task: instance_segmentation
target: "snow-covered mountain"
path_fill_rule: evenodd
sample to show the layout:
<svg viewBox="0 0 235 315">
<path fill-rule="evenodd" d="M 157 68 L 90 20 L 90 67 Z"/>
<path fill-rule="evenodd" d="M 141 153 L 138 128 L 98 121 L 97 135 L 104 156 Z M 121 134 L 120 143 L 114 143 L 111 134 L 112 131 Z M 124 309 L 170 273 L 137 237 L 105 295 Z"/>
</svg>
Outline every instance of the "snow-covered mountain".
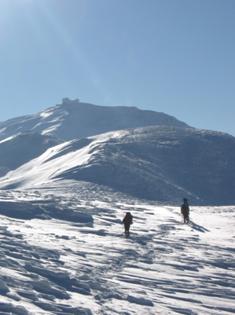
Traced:
<svg viewBox="0 0 235 315">
<path fill-rule="evenodd" d="M 39 187 L 51 181 L 67 179 L 85 181 L 107 186 L 119 191 L 141 198 L 171 202 L 181 200 L 183 196 L 196 203 L 219 204 L 233 204 L 235 200 L 234 192 L 235 188 L 235 138 L 226 134 L 190 128 L 156 126 L 111 132 L 91 137 L 65 142 L 49 149 L 40 156 L 6 175 L 0 182 L 0 188 L 29 188 L 33 186 Z"/>
<path fill-rule="evenodd" d="M 158 315 L 231 315 L 235 313 L 234 230 L 235 206 L 227 205 L 235 203 L 235 138 L 226 134 L 192 128 L 170 116 L 164 114 L 123 107 L 107 108 L 64 99 L 62 104 L 34 115 L 17 118 L 0 124 L 0 163 L 2 175 L 11 169 L 0 181 L 0 314 L 29 315 Z M 182 197 L 190 198 L 190 224 L 182 224 L 179 207 Z M 123 216 L 130 210 L 134 217 L 129 239 L 124 237 L 122 222 Z M 227 204 L 222 207 L 195 207 L 196 203 Z"/>
<path fill-rule="evenodd" d="M 37 114 L 14 118 L 0 123 L 0 176 L 4 176 L 9 171 L 14 169 L 36 157 L 43 153 L 46 149 L 64 141 L 95 135 L 103 132 L 135 127 L 154 125 L 186 126 L 186 124 L 166 114 L 143 110 L 133 107 L 125 107 L 121 106 L 111 107 L 99 106 L 81 102 L 78 100 L 63 99 L 61 104 L 49 108 Z"/>
<path fill-rule="evenodd" d="M 173 117 L 162 113 L 146 110 L 141 110 L 135 107 L 127 107 L 121 106 L 111 107 L 99 106 L 81 102 L 78 100 L 63 99 L 62 104 L 57 105 L 37 114 L 20 117 L 8 120 L 0 123 L 0 140 L 9 137 L 15 136 L 16 134 L 32 132 L 40 133 L 44 135 L 52 135 L 59 139 L 70 140 L 85 137 L 102 133 L 121 129 L 142 127 L 152 125 L 181 126 L 186 128 L 187 125 Z"/>
</svg>

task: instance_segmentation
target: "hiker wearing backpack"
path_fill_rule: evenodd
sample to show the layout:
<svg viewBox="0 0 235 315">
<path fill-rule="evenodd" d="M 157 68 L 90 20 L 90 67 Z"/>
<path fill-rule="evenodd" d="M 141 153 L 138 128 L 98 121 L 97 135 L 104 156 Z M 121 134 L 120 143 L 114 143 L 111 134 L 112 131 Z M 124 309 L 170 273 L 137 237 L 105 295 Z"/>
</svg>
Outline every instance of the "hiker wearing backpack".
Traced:
<svg viewBox="0 0 235 315">
<path fill-rule="evenodd" d="M 130 212 L 127 212 L 122 222 L 123 222 L 125 231 L 126 238 L 127 236 L 128 238 L 130 233 L 129 232 L 130 226 L 133 222 L 133 217 Z"/>
<path fill-rule="evenodd" d="M 181 212 L 183 217 L 184 223 L 188 224 L 189 222 L 189 210 L 190 212 L 189 207 L 188 201 L 185 197 L 183 200 L 183 204 L 181 206 Z"/>
</svg>

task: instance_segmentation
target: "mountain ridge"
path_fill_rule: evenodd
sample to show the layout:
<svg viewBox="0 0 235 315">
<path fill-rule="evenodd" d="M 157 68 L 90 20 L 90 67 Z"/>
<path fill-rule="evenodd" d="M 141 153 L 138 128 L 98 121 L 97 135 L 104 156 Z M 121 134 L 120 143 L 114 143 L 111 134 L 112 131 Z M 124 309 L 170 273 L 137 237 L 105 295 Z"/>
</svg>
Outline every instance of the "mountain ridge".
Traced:
<svg viewBox="0 0 235 315">
<path fill-rule="evenodd" d="M 26 115 L 11 119 L 0 123 L 0 140 L 14 135 L 18 133 L 35 132 L 48 135 L 51 135 L 64 140 L 71 140 L 75 138 L 82 138 L 110 131 L 120 130 L 128 128 L 133 128 L 142 127 L 150 125 L 170 125 L 187 127 L 188 125 L 178 120 L 174 117 L 166 114 L 153 111 L 139 109 L 135 107 L 116 106 L 112 107 L 95 105 L 65 98 L 63 99 L 61 104 L 48 108 L 36 114 L 30 115 Z"/>
<path fill-rule="evenodd" d="M 49 182 L 68 179 L 77 181 L 85 181 L 106 186 L 118 191 L 129 194 L 135 197 L 165 202 L 175 202 L 184 196 L 189 198 L 192 202 L 200 204 L 234 204 L 233 191 L 235 187 L 235 170 L 234 166 L 235 152 L 235 138 L 227 134 L 191 128 L 152 126 L 111 132 L 86 138 L 65 142 L 49 149 L 40 156 L 22 166 L 18 169 L 7 174 L 0 182 L 0 189 L 25 188 L 33 186 L 39 186 Z"/>
</svg>

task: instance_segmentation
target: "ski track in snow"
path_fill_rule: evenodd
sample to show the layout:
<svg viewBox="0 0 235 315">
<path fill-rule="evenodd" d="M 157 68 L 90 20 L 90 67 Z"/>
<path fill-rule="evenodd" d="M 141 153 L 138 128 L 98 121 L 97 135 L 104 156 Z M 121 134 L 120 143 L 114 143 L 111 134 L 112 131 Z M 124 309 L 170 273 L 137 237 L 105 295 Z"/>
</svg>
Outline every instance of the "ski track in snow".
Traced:
<svg viewBox="0 0 235 315">
<path fill-rule="evenodd" d="M 235 207 L 192 207 L 191 225 L 182 224 L 178 207 L 160 205 L 128 199 L 108 192 L 83 190 L 76 186 L 70 186 L 65 189 L 61 186 L 35 190 L 13 191 L 0 191 L 0 314 L 77 314 L 81 315 L 100 314 L 139 314 L 235 314 L 234 230 Z M 134 217 L 130 238 L 124 238 L 121 221 L 126 211 L 131 211 Z M 27 207 L 27 220 L 22 214 Z"/>
</svg>

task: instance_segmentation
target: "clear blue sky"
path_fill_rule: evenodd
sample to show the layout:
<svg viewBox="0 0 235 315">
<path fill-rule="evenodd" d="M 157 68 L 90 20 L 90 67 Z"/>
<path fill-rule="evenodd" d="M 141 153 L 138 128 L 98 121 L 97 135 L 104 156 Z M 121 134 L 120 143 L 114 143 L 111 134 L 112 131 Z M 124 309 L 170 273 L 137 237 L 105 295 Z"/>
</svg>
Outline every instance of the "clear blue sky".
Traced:
<svg viewBox="0 0 235 315">
<path fill-rule="evenodd" d="M 124 105 L 156 110 L 170 114 L 196 127 L 225 131 L 235 135 L 235 0 L 0 0 L 0 120 L 36 112 L 60 102 L 63 97 L 78 98 L 83 101 L 90 102 L 101 105 Z"/>
</svg>

